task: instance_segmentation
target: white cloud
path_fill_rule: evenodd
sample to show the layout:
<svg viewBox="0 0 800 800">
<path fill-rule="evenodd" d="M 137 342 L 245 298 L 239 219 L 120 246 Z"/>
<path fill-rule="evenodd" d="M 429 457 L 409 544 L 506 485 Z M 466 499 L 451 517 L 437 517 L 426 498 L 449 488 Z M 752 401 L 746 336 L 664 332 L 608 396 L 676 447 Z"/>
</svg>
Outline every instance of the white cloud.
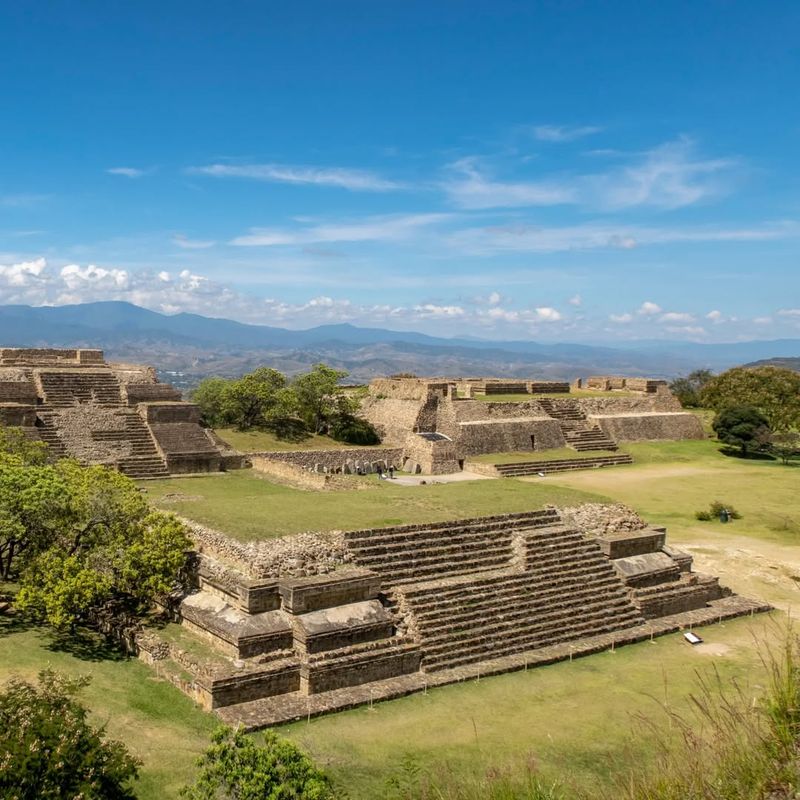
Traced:
<svg viewBox="0 0 800 800">
<path fill-rule="evenodd" d="M 582 298 L 580 294 L 577 294 L 568 299 L 568 303 L 579 308 L 582 304 Z"/>
<path fill-rule="evenodd" d="M 705 315 L 706 319 L 707 319 L 716 324 L 722 323 L 724 320 L 724 316 L 721 311 L 717 310 L 712 310 Z"/>
<path fill-rule="evenodd" d="M 684 334 L 692 336 L 704 336 L 708 333 L 704 328 L 697 326 L 687 326 L 666 327 L 666 330 L 672 333 Z"/>
<path fill-rule="evenodd" d="M 636 313 L 645 316 L 651 316 L 662 313 L 662 308 L 658 304 L 651 301 L 644 301 Z"/>
<path fill-rule="evenodd" d="M 572 188 L 555 183 L 537 182 L 506 182 L 494 181 L 479 170 L 477 159 L 469 156 L 448 166 L 454 176 L 442 184 L 442 188 L 456 206 L 466 209 L 483 209 L 499 207 L 550 206 L 577 202 L 577 198 Z"/>
<path fill-rule="evenodd" d="M 659 318 L 659 322 L 664 323 L 687 322 L 691 322 L 695 319 L 692 314 L 683 312 L 666 312 Z"/>
<path fill-rule="evenodd" d="M 762 317 L 757 317 L 753 319 L 753 323 L 759 325 L 770 325 L 773 321 L 772 317 L 768 316 L 760 316 Z"/>
<path fill-rule="evenodd" d="M 414 310 L 422 319 L 437 318 L 435 319 L 461 317 L 466 315 L 465 309 L 460 306 L 454 305 L 439 305 L 428 303 L 414 306 Z"/>
<path fill-rule="evenodd" d="M 337 187 L 353 191 L 385 192 L 406 188 L 401 183 L 383 178 L 372 172 L 363 170 L 334 167 L 324 167 L 285 165 L 270 163 L 241 165 L 227 164 L 215 164 L 204 166 L 190 167 L 186 172 L 220 178 L 245 178 L 269 182 L 302 185 L 311 185 Z"/>
<path fill-rule="evenodd" d="M 634 318 L 632 314 L 628 313 L 621 314 L 612 314 L 608 317 L 611 321 L 619 324 L 626 324 L 632 322 Z"/>
<path fill-rule="evenodd" d="M 493 290 L 488 297 L 488 303 L 493 306 L 497 305 L 501 302 L 502 298 L 499 292 Z"/>
<path fill-rule="evenodd" d="M 106 170 L 107 173 L 113 175 L 122 176 L 133 179 L 139 178 L 147 174 L 147 170 L 137 168 L 120 166 L 122 167 L 113 167 Z"/>
<path fill-rule="evenodd" d="M 777 312 L 778 315 L 784 317 L 800 317 L 800 308 L 791 308 L 789 309 L 782 309 Z"/>
<path fill-rule="evenodd" d="M 172 243 L 180 248 L 193 250 L 198 249 L 207 249 L 212 247 L 217 243 L 212 240 L 195 240 L 187 238 L 184 234 L 176 234 L 172 239 Z"/>
<path fill-rule="evenodd" d="M 664 209 L 675 209 L 691 205 L 724 193 L 727 187 L 722 179 L 737 163 L 735 159 L 710 159 L 696 156 L 694 143 L 689 138 L 682 138 L 663 144 L 644 153 L 642 158 L 620 169 L 613 170 L 603 175 L 589 176 L 586 180 L 587 201 L 606 210 L 617 210 L 640 206 L 651 206 Z"/>
<path fill-rule="evenodd" d="M 253 228 L 248 234 L 234 238 L 230 243 L 237 246 L 275 246 L 343 242 L 394 241 L 408 239 L 423 229 L 449 219 L 452 215 L 431 213 L 427 214 L 383 216 L 374 216 L 351 222 L 318 224 L 296 229 L 287 229 Z"/>
<path fill-rule="evenodd" d="M 690 139 L 683 137 L 640 153 L 618 155 L 628 163 L 597 174 L 539 176 L 535 179 L 501 181 L 493 178 L 482 161 L 475 156 L 463 158 L 447 166 L 452 176 L 440 186 L 456 206 L 469 209 L 546 206 L 572 204 L 609 211 L 638 207 L 653 207 L 668 210 L 689 206 L 727 192 L 729 176 L 738 163 L 734 158 L 703 158 L 696 153 L 696 147 Z"/>
<path fill-rule="evenodd" d="M 540 321 L 547 322 L 556 322 L 562 320 L 562 315 L 556 309 L 549 307 L 535 307 L 536 318 Z"/>
<path fill-rule="evenodd" d="M 541 141 L 556 142 L 567 142 L 576 140 L 602 131 L 603 129 L 597 126 L 569 126 L 547 125 L 533 126 L 532 132 L 535 138 Z"/>
</svg>

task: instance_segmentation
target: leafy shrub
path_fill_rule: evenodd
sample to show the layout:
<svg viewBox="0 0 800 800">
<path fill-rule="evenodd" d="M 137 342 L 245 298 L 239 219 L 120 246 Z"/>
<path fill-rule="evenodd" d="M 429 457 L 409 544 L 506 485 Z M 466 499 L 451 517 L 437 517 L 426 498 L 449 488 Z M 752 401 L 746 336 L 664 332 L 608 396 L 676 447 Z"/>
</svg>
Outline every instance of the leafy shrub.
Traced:
<svg viewBox="0 0 800 800">
<path fill-rule="evenodd" d="M 712 521 L 718 519 L 723 510 L 727 510 L 730 519 L 741 519 L 741 515 L 732 505 L 724 503 L 720 501 L 713 501 L 710 505 L 708 510 L 700 510 L 695 512 L 695 519 L 702 521 Z"/>
<path fill-rule="evenodd" d="M 328 433 L 334 440 L 356 445 L 373 445 L 381 443 L 380 437 L 371 423 L 366 420 L 350 415 L 341 415 L 333 420 Z"/>
</svg>

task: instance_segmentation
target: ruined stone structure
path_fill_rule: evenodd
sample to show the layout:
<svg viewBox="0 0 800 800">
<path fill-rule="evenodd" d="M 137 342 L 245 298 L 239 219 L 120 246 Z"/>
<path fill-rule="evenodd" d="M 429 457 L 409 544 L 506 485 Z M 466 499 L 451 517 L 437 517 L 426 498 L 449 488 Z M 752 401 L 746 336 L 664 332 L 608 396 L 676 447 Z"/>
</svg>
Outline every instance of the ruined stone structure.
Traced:
<svg viewBox="0 0 800 800">
<path fill-rule="evenodd" d="M 46 441 L 55 456 L 71 456 L 86 464 L 106 464 L 136 478 L 160 477 L 175 473 L 218 471 L 226 465 L 225 457 L 214 440 L 199 424 L 200 414 L 196 405 L 183 401 L 177 389 L 157 381 L 154 369 L 145 366 L 106 363 L 101 350 L 16 349 L 4 348 L 0 350 L 0 423 L 22 427 L 30 436 Z"/>
<path fill-rule="evenodd" d="M 575 521 L 598 518 L 597 506 L 587 512 L 544 510 L 423 525 L 407 525 L 307 537 L 310 549 L 295 546 L 293 559 L 285 561 L 286 540 L 259 543 L 260 560 L 251 546 L 225 545 L 225 536 L 204 530 L 197 535 L 196 590 L 180 602 L 181 635 L 166 638 L 152 630 L 137 637 L 141 657 L 228 723 L 241 723 L 250 729 L 422 690 L 427 687 L 573 657 L 677 630 L 769 608 L 762 604 L 731 595 L 715 578 L 691 572 L 691 557 L 667 546 L 664 529 L 648 527 L 629 511 L 617 525 L 602 519 L 595 533 Z M 272 545 L 281 551 L 276 560 L 265 556 Z"/>
<path fill-rule="evenodd" d="M 482 380 L 402 378 L 373 380 L 360 413 L 377 428 L 386 444 L 403 448 L 405 465 L 433 474 L 452 472 L 472 456 L 493 453 L 535 451 L 568 447 L 580 452 L 615 450 L 619 441 L 703 438 L 702 426 L 696 416 L 685 411 L 663 382 L 644 379 L 619 379 L 621 389 L 629 382 L 636 388 L 617 395 L 605 386 L 596 396 L 570 395 L 567 383 L 547 390 L 542 397 L 535 394 L 544 383 Z M 504 392 L 527 393 L 531 398 L 515 402 L 496 402 L 473 399 L 473 394 L 492 394 L 497 387 Z"/>
</svg>

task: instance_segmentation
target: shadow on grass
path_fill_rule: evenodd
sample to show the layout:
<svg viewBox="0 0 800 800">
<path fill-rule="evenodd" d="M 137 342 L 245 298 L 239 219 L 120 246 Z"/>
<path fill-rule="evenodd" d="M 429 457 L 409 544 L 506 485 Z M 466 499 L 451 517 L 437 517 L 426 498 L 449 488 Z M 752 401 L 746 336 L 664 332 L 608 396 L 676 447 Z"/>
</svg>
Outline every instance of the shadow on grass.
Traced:
<svg viewBox="0 0 800 800">
<path fill-rule="evenodd" d="M 0 613 L 0 638 L 11 635 L 24 632 L 36 627 L 34 623 L 22 615 L 10 610 Z"/>
<path fill-rule="evenodd" d="M 87 629 L 78 629 L 71 632 L 62 632 L 54 631 L 50 632 L 50 640 L 47 645 L 47 649 L 55 652 L 66 653 L 81 660 L 94 662 L 107 661 L 122 661 L 127 660 L 128 656 L 116 643 L 108 639 L 101 634 Z"/>
<path fill-rule="evenodd" d="M 735 458 L 744 461 L 756 461 L 777 462 L 778 460 L 772 455 L 767 453 L 751 452 L 744 454 L 738 449 L 727 447 L 722 447 L 717 451 L 728 458 Z"/>
</svg>

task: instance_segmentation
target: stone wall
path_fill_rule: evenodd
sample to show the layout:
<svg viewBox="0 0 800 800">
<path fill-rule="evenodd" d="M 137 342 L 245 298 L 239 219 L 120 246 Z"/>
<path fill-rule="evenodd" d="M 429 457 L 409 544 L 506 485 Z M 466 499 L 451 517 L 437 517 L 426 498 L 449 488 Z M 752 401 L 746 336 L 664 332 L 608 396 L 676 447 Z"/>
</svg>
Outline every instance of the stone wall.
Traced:
<svg viewBox="0 0 800 800">
<path fill-rule="evenodd" d="M 298 533 L 288 537 L 270 539 L 271 531 L 265 530 L 263 540 L 245 544 L 237 541 L 220 532 L 184 518 L 191 537 L 200 551 L 235 567 L 244 574 L 255 579 L 274 578 L 280 576 L 297 576 L 326 574 L 352 561 L 352 557 L 345 545 L 344 534 L 340 531 Z"/>
<path fill-rule="evenodd" d="M 566 443 L 559 423 L 555 419 L 527 417 L 503 419 L 468 421 L 459 423 L 459 433 L 457 438 L 459 455 L 468 456 L 504 452 L 534 451 L 565 447 Z"/>
<path fill-rule="evenodd" d="M 683 410 L 679 402 L 671 392 L 665 393 L 643 394 L 637 396 L 614 396 L 613 392 L 607 396 L 574 398 L 573 402 L 587 415 L 600 414 L 617 414 L 663 412 L 678 412 Z"/>
<path fill-rule="evenodd" d="M 35 406 L 12 403 L 0 403 L 0 424 L 6 426 L 10 426 L 26 428 L 34 428 L 36 423 L 37 415 Z"/>
<path fill-rule="evenodd" d="M 403 451 L 402 466 L 404 470 L 414 473 L 422 472 L 428 474 L 447 474 L 457 472 L 460 468 L 458 455 L 453 442 L 448 438 L 430 440 L 418 434 L 410 434 L 406 441 L 406 446 Z"/>
<path fill-rule="evenodd" d="M 369 462 L 386 461 L 398 467 L 404 450 L 400 447 L 394 448 L 374 448 L 347 448 L 324 450 L 307 450 L 252 453 L 252 456 L 266 458 L 275 461 L 291 463 L 296 466 L 310 470 L 314 470 L 316 466 L 326 467 L 330 470 L 341 469 L 346 461 L 358 461 Z"/>
<path fill-rule="evenodd" d="M 297 488 L 308 490 L 348 490 L 366 488 L 362 483 L 353 480 L 350 476 L 343 474 L 316 472 L 289 462 L 273 459 L 267 455 L 263 456 L 250 454 L 249 459 L 251 465 L 254 470 L 270 476 L 270 478 Z"/>
<path fill-rule="evenodd" d="M 685 412 L 674 412 L 670 413 L 651 413 L 596 415 L 589 416 L 589 420 L 599 426 L 607 436 L 616 441 L 633 441 L 703 439 L 705 435 L 700 420 L 696 415 Z"/>
<path fill-rule="evenodd" d="M 176 423 L 188 423 L 199 424 L 201 415 L 199 407 L 191 403 L 155 402 L 157 403 L 143 403 L 138 406 L 139 413 L 147 423 L 163 424 Z"/>
</svg>

